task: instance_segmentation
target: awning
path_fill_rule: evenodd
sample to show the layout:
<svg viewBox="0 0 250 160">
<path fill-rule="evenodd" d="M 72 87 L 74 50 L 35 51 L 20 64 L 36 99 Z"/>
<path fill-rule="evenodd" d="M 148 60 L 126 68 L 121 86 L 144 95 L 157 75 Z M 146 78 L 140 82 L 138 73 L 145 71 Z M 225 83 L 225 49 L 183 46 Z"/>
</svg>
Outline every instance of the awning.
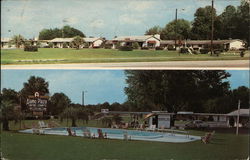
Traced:
<svg viewBox="0 0 250 160">
<path fill-rule="evenodd" d="M 157 42 L 155 41 L 149 41 L 146 43 L 150 43 L 155 44 Z"/>
<path fill-rule="evenodd" d="M 146 119 L 150 117 L 155 115 L 155 113 L 150 113 L 148 114 L 143 118 Z"/>
</svg>

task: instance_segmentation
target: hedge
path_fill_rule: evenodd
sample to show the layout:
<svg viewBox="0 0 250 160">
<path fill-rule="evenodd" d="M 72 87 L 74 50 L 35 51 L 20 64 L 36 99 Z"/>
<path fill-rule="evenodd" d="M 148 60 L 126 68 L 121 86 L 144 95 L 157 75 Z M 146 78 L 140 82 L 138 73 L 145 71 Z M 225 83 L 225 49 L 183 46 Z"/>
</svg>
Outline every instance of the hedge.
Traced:
<svg viewBox="0 0 250 160">
<path fill-rule="evenodd" d="M 35 52 L 37 52 L 38 51 L 38 47 L 36 46 L 25 46 L 24 49 L 24 51 Z"/>
<path fill-rule="evenodd" d="M 132 51 L 134 49 L 132 47 L 128 46 L 120 46 L 119 49 L 121 51 Z"/>
</svg>

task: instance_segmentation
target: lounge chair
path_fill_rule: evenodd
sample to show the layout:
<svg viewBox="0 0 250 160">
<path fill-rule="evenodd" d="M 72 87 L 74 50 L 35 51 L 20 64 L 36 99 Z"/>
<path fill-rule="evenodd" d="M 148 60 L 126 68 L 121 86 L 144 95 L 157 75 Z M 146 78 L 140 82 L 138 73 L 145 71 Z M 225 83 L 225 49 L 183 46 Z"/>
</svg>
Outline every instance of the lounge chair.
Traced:
<svg viewBox="0 0 250 160">
<path fill-rule="evenodd" d="M 209 141 L 211 141 L 213 136 L 215 133 L 215 131 L 207 133 L 206 132 L 205 136 L 201 137 L 201 141 L 206 144 L 209 143 L 211 142 Z"/>
<path fill-rule="evenodd" d="M 148 131 L 155 131 L 156 129 L 156 125 L 151 125 L 147 128 L 145 129 Z"/>
<path fill-rule="evenodd" d="M 44 124 L 46 123 L 43 121 L 39 121 L 38 124 L 40 128 L 48 128 L 48 124 Z"/>
<path fill-rule="evenodd" d="M 126 124 L 122 126 L 123 129 L 127 129 L 129 126 L 129 124 L 128 123 L 124 123 Z"/>
</svg>

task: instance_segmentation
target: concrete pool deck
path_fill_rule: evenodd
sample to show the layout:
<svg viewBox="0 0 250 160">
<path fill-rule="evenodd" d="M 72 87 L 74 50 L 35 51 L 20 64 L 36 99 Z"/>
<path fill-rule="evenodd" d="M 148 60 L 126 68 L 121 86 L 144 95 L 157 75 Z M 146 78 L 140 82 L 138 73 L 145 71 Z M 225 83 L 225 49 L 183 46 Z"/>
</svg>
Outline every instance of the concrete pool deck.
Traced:
<svg viewBox="0 0 250 160">
<path fill-rule="evenodd" d="M 107 138 L 110 139 L 115 139 L 124 140 L 124 132 L 128 133 L 128 139 L 131 140 L 153 141 L 158 142 L 163 142 L 178 143 L 182 143 L 195 141 L 201 139 L 201 137 L 197 136 L 190 135 L 176 134 L 171 133 L 155 132 L 133 130 L 115 129 L 105 128 L 99 128 L 102 129 L 103 133 L 107 132 Z M 68 136 L 68 131 L 67 133 L 66 128 L 54 128 L 56 129 L 50 128 L 43 128 L 45 129 L 40 129 L 42 132 L 42 134 L 55 135 L 61 135 Z M 98 135 L 97 130 L 98 128 L 90 127 L 86 127 L 91 131 L 91 135 L 92 137 L 94 133 L 97 138 Z M 76 131 L 76 136 L 80 136 L 83 137 L 83 130 L 82 128 L 78 128 L 76 129 L 71 129 L 75 131 Z M 26 129 L 18 132 L 24 133 L 28 133 L 33 134 L 33 129 Z"/>
</svg>

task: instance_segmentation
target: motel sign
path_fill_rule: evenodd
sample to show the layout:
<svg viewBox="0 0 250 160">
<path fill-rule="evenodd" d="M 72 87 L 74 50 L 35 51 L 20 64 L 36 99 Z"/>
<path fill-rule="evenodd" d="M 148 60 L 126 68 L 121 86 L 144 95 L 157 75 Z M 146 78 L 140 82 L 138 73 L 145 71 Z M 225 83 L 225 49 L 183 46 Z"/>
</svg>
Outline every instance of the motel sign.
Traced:
<svg viewBox="0 0 250 160">
<path fill-rule="evenodd" d="M 34 96 L 28 96 L 26 103 L 26 104 L 28 107 L 30 111 L 37 112 L 43 112 L 47 110 L 47 108 L 48 96 L 40 96 L 38 92 L 35 92 Z"/>
</svg>

